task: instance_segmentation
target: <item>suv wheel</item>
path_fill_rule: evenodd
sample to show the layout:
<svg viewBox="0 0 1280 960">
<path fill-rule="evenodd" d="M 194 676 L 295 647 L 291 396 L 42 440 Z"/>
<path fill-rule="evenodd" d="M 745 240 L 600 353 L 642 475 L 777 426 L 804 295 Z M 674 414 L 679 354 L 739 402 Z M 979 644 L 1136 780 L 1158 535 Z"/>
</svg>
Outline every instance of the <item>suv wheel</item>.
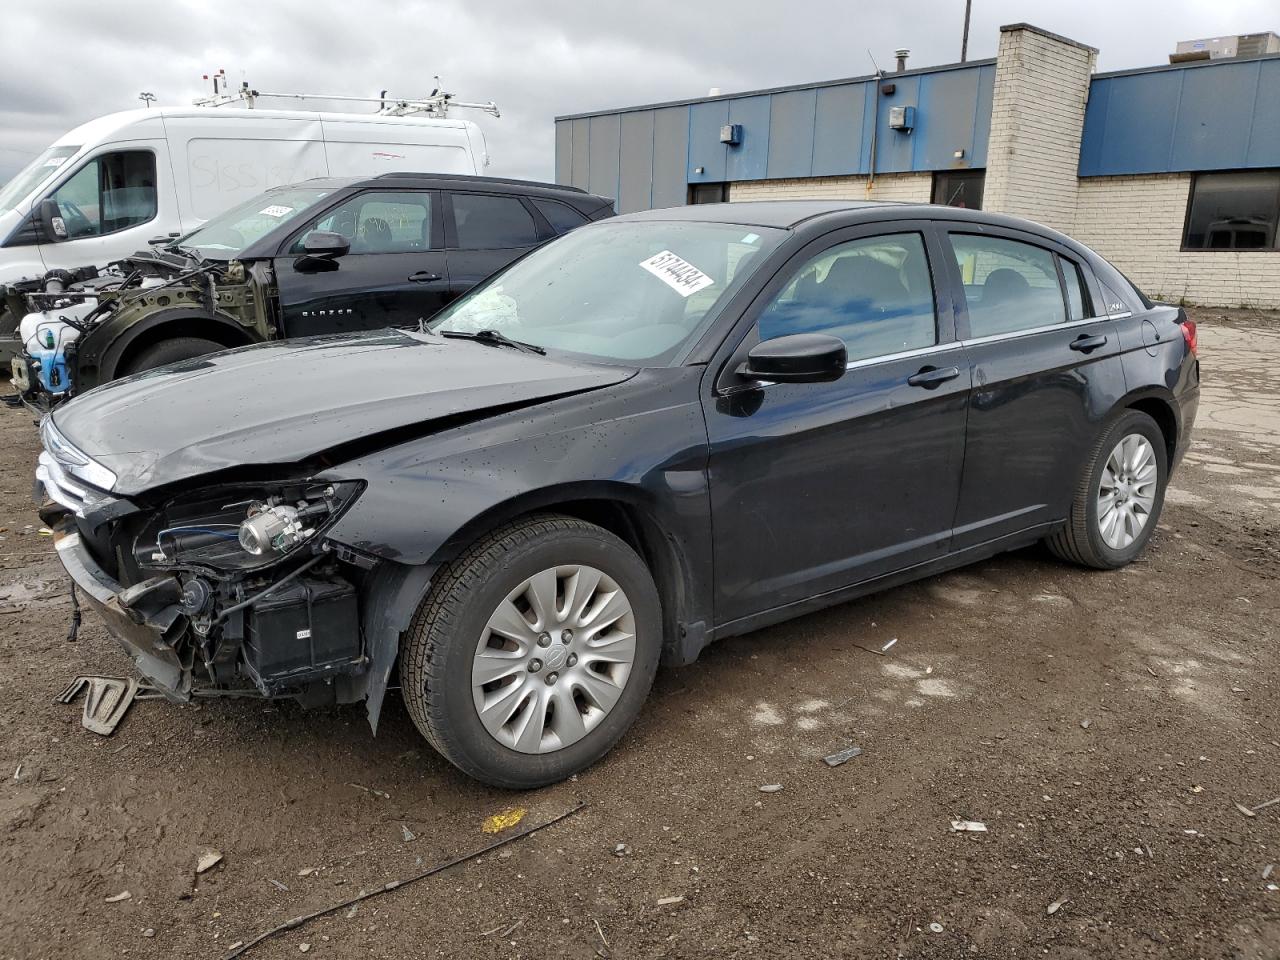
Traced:
<svg viewBox="0 0 1280 960">
<path fill-rule="evenodd" d="M 599 527 L 573 518 L 547 515 L 520 520 L 484 537 L 440 572 L 403 640 L 400 675 L 408 711 L 419 729 L 439 752 L 467 774 L 498 787 L 526 789 L 557 782 L 593 764 L 619 740 L 639 713 L 653 681 L 661 648 L 661 608 L 653 578 L 641 558 L 623 541 Z"/>
<path fill-rule="evenodd" d="M 121 375 L 138 373 L 227 349 L 224 345 L 208 339 L 193 337 L 177 337 L 160 341 L 142 351 Z"/>
<path fill-rule="evenodd" d="M 1155 530 L 1162 509 L 1167 479 L 1167 455 L 1163 434 L 1153 419 L 1141 411 L 1127 410 L 1110 422 L 1098 439 L 1079 480 L 1067 525 L 1046 539 L 1051 551 L 1064 560 L 1099 569 L 1114 569 L 1128 564 L 1143 550 Z"/>
</svg>

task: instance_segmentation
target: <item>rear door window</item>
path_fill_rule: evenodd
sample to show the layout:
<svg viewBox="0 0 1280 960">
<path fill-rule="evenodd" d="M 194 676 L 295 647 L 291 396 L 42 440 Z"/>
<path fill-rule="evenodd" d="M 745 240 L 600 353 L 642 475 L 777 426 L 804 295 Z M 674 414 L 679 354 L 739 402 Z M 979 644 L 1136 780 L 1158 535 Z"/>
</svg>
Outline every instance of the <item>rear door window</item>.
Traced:
<svg viewBox="0 0 1280 960">
<path fill-rule="evenodd" d="M 1067 318 L 1066 301 L 1053 252 L 1041 247 L 1001 237 L 952 233 L 950 239 L 963 284 L 972 339 L 1065 323 Z"/>
<path fill-rule="evenodd" d="M 549 222 L 557 235 L 563 234 L 574 228 L 587 222 L 587 218 L 577 210 L 565 203 L 553 200 L 535 198 L 531 201 L 537 209 Z"/>
<path fill-rule="evenodd" d="M 457 248 L 464 250 L 502 249 L 536 245 L 538 241 L 537 230 L 533 217 L 517 197 L 483 194 L 453 193 L 452 202 Z"/>
</svg>

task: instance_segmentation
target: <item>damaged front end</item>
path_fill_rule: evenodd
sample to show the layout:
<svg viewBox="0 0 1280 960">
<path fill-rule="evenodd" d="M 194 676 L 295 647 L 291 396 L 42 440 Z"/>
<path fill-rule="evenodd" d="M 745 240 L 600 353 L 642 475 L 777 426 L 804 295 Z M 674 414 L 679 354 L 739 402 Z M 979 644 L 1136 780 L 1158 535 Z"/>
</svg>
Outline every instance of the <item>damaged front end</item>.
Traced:
<svg viewBox="0 0 1280 960">
<path fill-rule="evenodd" d="M 50 500 L 41 516 L 54 527 L 58 555 L 73 581 L 146 678 L 170 698 L 183 701 L 198 695 L 293 697 L 309 703 L 349 701 L 368 667 L 359 618 L 357 594 L 375 562 L 324 540 L 323 531 L 360 495 L 360 482 L 227 484 L 186 493 L 144 506 L 80 483 L 85 465 L 56 461 L 52 450 L 65 459 L 73 451 L 45 423 L 46 447 L 39 480 Z"/>
</svg>

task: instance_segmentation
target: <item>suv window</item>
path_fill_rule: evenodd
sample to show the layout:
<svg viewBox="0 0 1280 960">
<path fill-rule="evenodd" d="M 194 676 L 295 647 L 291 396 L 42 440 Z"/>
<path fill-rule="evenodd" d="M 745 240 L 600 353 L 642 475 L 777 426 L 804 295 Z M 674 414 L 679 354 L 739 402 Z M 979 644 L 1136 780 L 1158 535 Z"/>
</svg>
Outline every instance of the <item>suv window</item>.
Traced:
<svg viewBox="0 0 1280 960">
<path fill-rule="evenodd" d="M 574 228 L 587 222 L 587 218 L 568 204 L 554 200 L 533 198 L 532 202 L 538 210 L 549 222 L 557 235 L 563 234 Z"/>
<path fill-rule="evenodd" d="M 1059 261 L 1061 266 L 1066 288 L 1069 311 L 1069 319 L 1073 321 L 1094 317 L 1096 313 L 1092 308 L 1091 300 L 1083 274 L 1079 265 L 1065 258 L 1060 257 Z"/>
<path fill-rule="evenodd" d="M 963 283 L 968 312 L 971 337 L 978 338 L 1066 322 L 1064 295 L 1053 252 L 1030 244 L 998 237 L 960 234 L 952 234 L 950 238 Z"/>
<path fill-rule="evenodd" d="M 155 218 L 157 212 L 156 163 L 154 152 L 146 150 L 116 152 L 100 155 L 87 163 L 51 195 L 67 228 L 68 239 L 105 235 L 144 223 Z"/>
<path fill-rule="evenodd" d="M 452 200 L 458 248 L 480 250 L 532 246 L 538 243 L 535 222 L 518 197 L 480 194 L 453 193 Z"/>
<path fill-rule="evenodd" d="M 825 333 L 844 339 L 850 361 L 873 358 L 930 346 L 937 342 L 935 302 L 928 260 L 921 234 L 906 233 L 853 240 L 831 248 L 806 262 L 759 317 L 758 326 L 761 341 L 798 333 Z"/>
<path fill-rule="evenodd" d="M 316 231 L 335 232 L 347 238 L 351 245 L 350 254 L 380 254 L 413 252 L 431 249 L 431 192 L 367 192 L 355 196 L 311 222 L 290 247 L 290 253 L 302 253 L 306 237 Z"/>
</svg>

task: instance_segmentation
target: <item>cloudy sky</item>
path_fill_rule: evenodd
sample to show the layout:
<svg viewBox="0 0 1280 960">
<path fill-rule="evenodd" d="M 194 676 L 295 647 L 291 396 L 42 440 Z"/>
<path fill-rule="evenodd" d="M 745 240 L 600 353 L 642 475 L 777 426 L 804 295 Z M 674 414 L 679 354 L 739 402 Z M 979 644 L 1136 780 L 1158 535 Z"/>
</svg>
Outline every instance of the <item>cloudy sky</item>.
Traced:
<svg viewBox="0 0 1280 960">
<path fill-rule="evenodd" d="M 80 0 L 6 0 L 0 45 L 0 182 L 70 127 L 101 114 L 140 106 L 137 94 L 146 89 L 168 104 L 185 104 L 204 91 L 200 75 L 220 68 L 262 90 L 374 96 L 384 87 L 401 96 L 427 93 L 437 73 L 459 98 L 498 101 L 503 118 L 475 117 L 487 134 L 495 175 L 552 178 L 554 115 L 704 95 L 714 86 L 727 92 L 870 73 L 869 49 L 882 66 L 891 65 L 895 47 L 910 47 L 912 67 L 958 61 L 964 0 L 786 0 L 648 0 L 626 3 L 615 0 L 347 0 L 263 0 L 88 2 Z M 1164 63 L 1177 40 L 1280 28 L 1277 0 L 1108 0 L 974 0 L 969 58 L 994 56 L 999 25 L 1023 20 L 1100 48 L 1099 70 Z"/>
</svg>

